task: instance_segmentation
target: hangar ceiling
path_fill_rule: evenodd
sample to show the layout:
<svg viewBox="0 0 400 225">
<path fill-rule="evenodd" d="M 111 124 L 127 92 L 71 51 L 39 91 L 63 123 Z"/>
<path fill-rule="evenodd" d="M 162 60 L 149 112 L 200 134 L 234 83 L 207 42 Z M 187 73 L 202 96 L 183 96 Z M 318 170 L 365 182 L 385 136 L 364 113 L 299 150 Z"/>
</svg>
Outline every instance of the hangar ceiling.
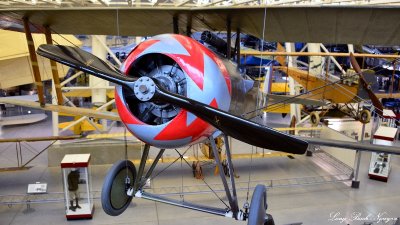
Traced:
<svg viewBox="0 0 400 225">
<path fill-rule="evenodd" d="M 30 7 L 34 6 L 55 8 L 53 7 L 112 7 L 131 6 L 138 7 L 142 6 L 181 7 L 195 7 L 202 6 L 200 7 L 231 6 L 308 6 L 312 5 L 317 6 L 330 6 L 345 5 L 350 6 L 375 5 L 400 5 L 399 1 L 387 0 L 313 0 L 0 0 L 0 7 Z"/>
</svg>

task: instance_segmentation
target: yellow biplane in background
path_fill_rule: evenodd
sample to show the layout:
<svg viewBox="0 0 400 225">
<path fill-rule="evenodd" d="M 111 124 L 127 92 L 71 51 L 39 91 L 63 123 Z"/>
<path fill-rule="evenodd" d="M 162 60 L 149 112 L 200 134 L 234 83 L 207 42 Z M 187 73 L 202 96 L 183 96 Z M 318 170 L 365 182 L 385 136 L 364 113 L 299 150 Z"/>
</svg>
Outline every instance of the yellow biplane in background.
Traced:
<svg viewBox="0 0 400 225">
<path fill-rule="evenodd" d="M 329 57 L 336 56 L 349 56 L 349 53 L 318 53 L 296 52 L 287 52 L 285 55 L 285 50 L 278 42 L 277 47 L 277 52 L 268 52 L 246 51 L 241 53 L 246 56 L 250 55 L 264 57 L 272 56 L 281 66 L 274 66 L 267 70 L 272 78 L 272 82 L 266 82 L 266 79 L 271 79 L 263 77 L 259 79 L 262 83 L 260 89 L 265 93 L 267 97 L 280 100 L 279 104 L 268 104 L 265 108 L 265 112 L 281 113 L 285 115 L 291 111 L 288 103 L 302 104 L 302 110 L 311 116 L 312 123 L 318 123 L 321 117 L 327 116 L 332 117 L 339 117 L 348 116 L 365 123 L 368 122 L 371 116 L 368 109 L 362 107 L 367 97 L 380 115 L 382 113 L 383 107 L 380 101 L 371 89 L 371 84 L 367 82 L 364 76 L 375 76 L 374 71 L 370 70 L 361 70 L 360 68 L 349 69 L 340 75 L 333 75 L 321 67 L 320 74 L 317 74 L 308 67 L 304 68 L 291 67 L 287 66 L 287 58 L 296 56 L 321 57 L 325 56 Z M 273 82 L 277 76 L 283 74 L 293 78 L 300 87 L 297 91 L 298 95 L 289 95 L 290 87 L 286 76 L 283 82 Z M 370 54 L 359 54 L 355 53 L 354 57 L 372 57 L 377 56 Z M 387 55 L 380 55 L 376 57 L 396 58 L 399 56 Z M 269 85 L 269 88 L 264 88 L 265 84 Z M 311 100 L 315 100 L 315 102 L 305 103 Z M 362 75 L 358 72 L 363 71 Z"/>
</svg>

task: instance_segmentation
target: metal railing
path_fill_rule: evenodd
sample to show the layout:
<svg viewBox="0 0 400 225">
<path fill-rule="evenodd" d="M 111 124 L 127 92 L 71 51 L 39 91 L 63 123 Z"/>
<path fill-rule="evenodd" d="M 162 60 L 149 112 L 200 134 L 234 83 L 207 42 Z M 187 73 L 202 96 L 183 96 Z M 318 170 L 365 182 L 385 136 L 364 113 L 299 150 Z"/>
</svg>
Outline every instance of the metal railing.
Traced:
<svg viewBox="0 0 400 225">
<path fill-rule="evenodd" d="M 236 187 L 238 191 L 247 191 L 249 186 L 253 190 L 257 184 L 263 184 L 268 188 L 272 189 L 277 188 L 297 187 L 315 185 L 344 182 L 351 181 L 352 169 L 326 153 L 322 151 L 314 153 L 314 157 L 310 158 L 311 162 L 318 166 L 322 161 L 325 166 L 331 167 L 330 171 L 334 171 L 333 174 L 318 176 L 295 177 L 279 179 L 257 180 L 251 180 L 248 187 L 248 182 L 236 182 Z M 201 195 L 204 194 L 209 194 L 213 192 L 224 193 L 225 191 L 222 183 L 209 183 L 208 185 L 202 184 L 179 186 L 153 187 L 147 188 L 145 191 L 163 196 Z M 64 201 L 64 192 L 51 192 L 43 194 L 22 194 L 0 195 L 0 205 L 7 205 L 11 207 L 14 205 L 26 204 L 28 209 L 31 204 L 55 203 Z M 93 198 L 97 200 L 100 199 L 101 194 L 101 190 L 92 191 Z"/>
</svg>

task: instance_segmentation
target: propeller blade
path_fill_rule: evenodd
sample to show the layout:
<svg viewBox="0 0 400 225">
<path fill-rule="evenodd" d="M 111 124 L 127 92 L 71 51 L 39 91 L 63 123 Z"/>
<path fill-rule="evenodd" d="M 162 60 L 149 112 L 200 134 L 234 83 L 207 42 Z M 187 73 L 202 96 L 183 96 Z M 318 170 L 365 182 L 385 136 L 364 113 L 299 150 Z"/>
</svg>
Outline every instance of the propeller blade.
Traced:
<svg viewBox="0 0 400 225">
<path fill-rule="evenodd" d="M 44 44 L 39 46 L 37 50 L 37 54 L 55 61 L 60 63 L 96 76 L 114 83 L 130 88 L 132 84 L 136 79 L 128 77 L 119 72 L 116 68 L 111 66 L 104 61 L 90 53 L 87 52 L 79 48 L 75 47 L 59 45 L 52 45 Z"/>
<path fill-rule="evenodd" d="M 377 97 L 373 92 L 371 89 L 370 85 L 367 83 L 365 79 L 361 69 L 356 59 L 353 54 L 354 53 L 350 53 L 350 61 L 353 67 L 357 74 L 359 74 L 360 80 L 363 87 L 367 92 L 370 99 L 371 99 L 373 106 L 379 110 L 375 111 L 381 116 L 383 115 L 383 106 L 379 99 Z"/>
<path fill-rule="evenodd" d="M 267 127 L 212 107 L 194 100 L 164 90 L 156 84 L 157 88 L 155 90 L 154 96 L 148 101 L 160 101 L 172 104 L 185 109 L 197 116 L 228 135 L 232 137 L 252 145 L 264 148 L 295 154 L 304 154 L 308 146 L 307 142 Z M 83 71 L 133 90 L 136 79 L 125 76 L 102 60 L 91 54 L 78 48 L 66 46 L 41 45 L 36 52 L 40 55 L 58 62 Z"/>
<path fill-rule="evenodd" d="M 308 147 L 308 143 L 295 137 L 285 134 L 273 129 L 231 114 L 227 112 L 220 110 L 194 100 L 167 91 L 158 86 L 153 99 L 163 102 L 169 103 L 185 109 L 192 113 L 221 131 L 227 135 L 249 144 L 263 148 L 285 152 L 295 154 L 304 154 Z"/>
</svg>

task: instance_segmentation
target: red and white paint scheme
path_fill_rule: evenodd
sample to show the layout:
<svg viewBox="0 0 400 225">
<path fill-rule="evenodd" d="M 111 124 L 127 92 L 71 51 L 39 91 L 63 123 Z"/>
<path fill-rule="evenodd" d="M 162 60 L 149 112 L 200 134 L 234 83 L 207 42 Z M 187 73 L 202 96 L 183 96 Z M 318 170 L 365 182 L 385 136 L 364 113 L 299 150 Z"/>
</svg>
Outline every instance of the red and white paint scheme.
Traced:
<svg viewBox="0 0 400 225">
<path fill-rule="evenodd" d="M 144 41 L 134 48 L 122 66 L 121 70 L 125 75 L 134 77 L 147 76 L 152 78 L 168 91 L 185 96 L 224 111 L 228 111 L 231 103 L 231 81 L 227 69 L 220 58 L 204 46 L 193 39 L 185 36 L 173 34 L 163 34 Z M 118 86 L 116 90 L 115 100 L 120 117 L 128 129 L 139 139 L 153 146 L 161 148 L 175 148 L 200 142 L 211 135 L 215 129 L 210 125 L 184 109 L 176 108 L 172 105 L 148 102 L 129 104 L 129 97 L 126 96 L 122 87 Z"/>
</svg>

